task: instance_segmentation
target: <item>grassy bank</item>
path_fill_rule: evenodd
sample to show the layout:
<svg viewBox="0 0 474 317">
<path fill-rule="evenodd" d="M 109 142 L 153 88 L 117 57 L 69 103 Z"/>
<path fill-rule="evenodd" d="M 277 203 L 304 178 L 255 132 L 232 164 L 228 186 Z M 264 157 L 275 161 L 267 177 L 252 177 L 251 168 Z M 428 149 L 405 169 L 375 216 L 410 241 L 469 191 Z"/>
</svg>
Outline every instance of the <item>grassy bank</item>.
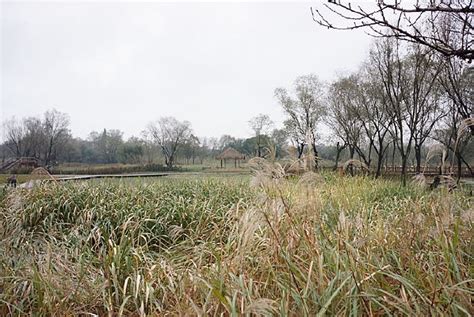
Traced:
<svg viewBox="0 0 474 317">
<path fill-rule="evenodd" d="M 150 314 L 217 315 L 263 314 L 286 315 L 382 315 L 466 315 L 474 312 L 471 300 L 474 286 L 472 246 L 474 216 L 468 197 L 460 193 L 449 194 L 443 190 L 429 192 L 413 187 L 401 188 L 398 182 L 365 178 L 307 174 L 300 179 L 276 179 L 259 175 L 250 182 L 244 178 L 163 179 L 156 182 L 129 182 L 111 181 L 45 185 L 30 191 L 17 191 L 6 196 L 0 206 L 0 315 L 34 313 L 41 315 L 85 314 L 142 315 Z"/>
</svg>

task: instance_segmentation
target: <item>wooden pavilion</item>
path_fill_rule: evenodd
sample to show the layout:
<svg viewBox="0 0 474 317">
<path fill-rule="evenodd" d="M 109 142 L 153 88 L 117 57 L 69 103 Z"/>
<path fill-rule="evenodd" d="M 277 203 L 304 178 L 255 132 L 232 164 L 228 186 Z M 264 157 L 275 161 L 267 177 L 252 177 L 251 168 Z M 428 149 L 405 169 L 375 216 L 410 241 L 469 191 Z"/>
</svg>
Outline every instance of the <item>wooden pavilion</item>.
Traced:
<svg viewBox="0 0 474 317">
<path fill-rule="evenodd" d="M 229 160 L 234 160 L 234 167 L 240 167 L 240 162 L 241 160 L 245 160 L 245 155 L 241 153 L 235 149 L 231 147 L 225 149 L 222 153 L 216 156 L 216 159 L 222 161 L 220 162 L 221 168 L 226 167 L 226 161 Z"/>
</svg>

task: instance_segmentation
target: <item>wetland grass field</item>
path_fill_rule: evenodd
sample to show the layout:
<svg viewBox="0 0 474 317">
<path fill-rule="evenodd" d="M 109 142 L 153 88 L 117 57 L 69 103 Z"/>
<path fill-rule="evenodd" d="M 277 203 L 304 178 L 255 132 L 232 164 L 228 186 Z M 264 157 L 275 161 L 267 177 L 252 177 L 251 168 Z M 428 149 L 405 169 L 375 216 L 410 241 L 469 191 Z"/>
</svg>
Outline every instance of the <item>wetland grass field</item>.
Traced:
<svg viewBox="0 0 474 317">
<path fill-rule="evenodd" d="M 0 195 L 0 315 L 56 316 L 60 315 L 109 316 L 181 315 L 190 316 L 246 316 L 269 315 L 294 316 L 378 316 L 382 315 L 411 316 L 445 315 L 466 316 L 474 313 L 473 211 L 471 198 L 461 190 L 449 193 L 443 188 L 431 191 L 412 185 L 403 187 L 395 180 L 375 180 L 369 177 L 343 177 L 329 173 L 319 174 L 308 173 L 299 178 L 272 177 L 268 175 L 204 177 L 197 176 L 134 180 L 99 180 L 59 183 L 49 182 L 30 190 L 22 189 L 3 191 Z"/>
</svg>

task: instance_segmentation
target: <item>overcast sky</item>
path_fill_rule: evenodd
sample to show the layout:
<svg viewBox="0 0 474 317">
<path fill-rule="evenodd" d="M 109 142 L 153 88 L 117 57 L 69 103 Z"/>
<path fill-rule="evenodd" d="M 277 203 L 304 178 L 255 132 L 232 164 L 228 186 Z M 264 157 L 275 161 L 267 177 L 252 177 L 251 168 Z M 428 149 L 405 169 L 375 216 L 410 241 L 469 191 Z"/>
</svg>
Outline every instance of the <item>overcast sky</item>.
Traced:
<svg viewBox="0 0 474 317">
<path fill-rule="evenodd" d="M 190 121 L 197 136 L 219 136 L 223 134 L 245 137 L 252 133 L 247 124 L 250 118 L 260 113 L 268 114 L 279 126 L 284 116 L 273 94 L 276 87 L 291 87 L 296 76 L 314 73 L 327 82 L 342 73 L 356 69 L 366 56 L 371 39 L 362 32 L 341 32 L 324 29 L 312 21 L 310 6 L 318 5 L 319 1 L 307 3 L 100 3 L 49 3 L 1 2 L 1 119 L 39 115 L 51 108 L 70 114 L 71 130 L 75 136 L 86 137 L 92 130 L 119 129 L 125 132 L 125 136 L 138 135 L 149 122 L 163 116 L 174 116 L 178 119 Z"/>
</svg>

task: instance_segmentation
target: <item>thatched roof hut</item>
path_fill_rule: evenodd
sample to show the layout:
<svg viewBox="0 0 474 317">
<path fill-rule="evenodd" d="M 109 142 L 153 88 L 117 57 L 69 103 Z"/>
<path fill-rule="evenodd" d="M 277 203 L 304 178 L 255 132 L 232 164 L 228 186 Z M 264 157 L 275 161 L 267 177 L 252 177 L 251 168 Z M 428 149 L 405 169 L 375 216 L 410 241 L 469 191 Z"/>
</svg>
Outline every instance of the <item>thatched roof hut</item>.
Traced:
<svg viewBox="0 0 474 317">
<path fill-rule="evenodd" d="M 227 148 L 223 151 L 223 152 L 216 156 L 216 159 L 221 161 L 221 167 L 226 166 L 226 161 L 229 160 L 234 160 L 234 165 L 236 168 L 238 164 L 240 167 L 240 160 L 245 160 L 245 155 L 241 153 L 235 149 L 231 147 Z"/>
</svg>

